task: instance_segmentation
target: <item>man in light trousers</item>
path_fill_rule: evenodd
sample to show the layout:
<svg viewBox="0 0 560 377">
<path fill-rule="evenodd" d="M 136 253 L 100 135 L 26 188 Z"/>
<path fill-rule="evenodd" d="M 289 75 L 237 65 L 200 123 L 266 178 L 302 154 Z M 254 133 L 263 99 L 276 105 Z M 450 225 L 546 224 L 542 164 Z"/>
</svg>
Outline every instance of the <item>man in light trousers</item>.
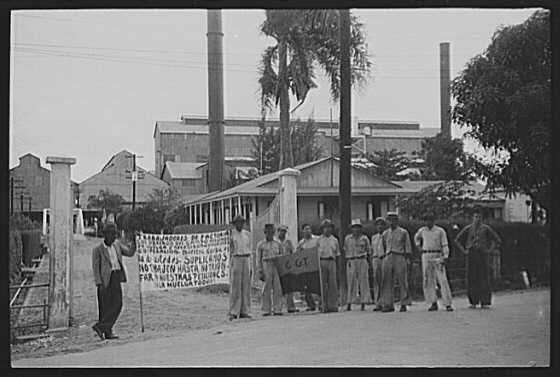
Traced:
<svg viewBox="0 0 560 377">
<path fill-rule="evenodd" d="M 242 228 L 246 220 L 238 214 L 233 220 L 235 228 L 231 231 L 230 250 L 230 276 L 229 319 L 232 320 L 238 318 L 252 318 L 249 314 L 250 308 L 251 269 L 252 238 L 250 232 Z"/>
<path fill-rule="evenodd" d="M 279 276 L 272 259 L 283 254 L 281 243 L 274 238 L 275 228 L 273 224 L 265 224 L 265 239 L 259 242 L 257 249 L 257 261 L 259 274 L 259 278 L 264 282 L 262 301 L 263 316 L 268 316 L 272 314 L 277 315 L 282 315 L 282 290 Z"/>
<path fill-rule="evenodd" d="M 412 257 L 412 248 L 408 231 L 399 226 L 399 221 L 398 214 L 394 212 L 389 212 L 387 216 L 390 226 L 383 234 L 383 242 L 386 253 L 383 259 L 382 273 L 383 277 L 382 292 L 383 312 L 394 312 L 394 300 L 393 293 L 395 279 L 398 284 L 400 293 L 400 312 L 407 312 L 406 306 L 410 304 L 410 299 L 408 295 L 407 266 L 406 259 Z"/>
<path fill-rule="evenodd" d="M 428 213 L 425 217 L 426 226 L 420 228 L 414 236 L 414 240 L 417 247 L 421 250 L 422 254 L 423 290 L 426 302 L 431 305 L 428 310 L 433 311 L 438 310 L 436 287 L 436 282 L 440 286 L 443 304 L 447 311 L 453 311 L 452 304 L 452 297 L 446 274 L 445 263 L 449 256 L 449 250 L 447 236 L 444 229 L 434 224 L 434 215 Z"/>
<path fill-rule="evenodd" d="M 360 219 L 353 219 L 351 225 L 352 233 L 346 236 L 344 242 L 344 247 L 347 263 L 347 269 L 346 273 L 347 277 L 347 310 L 350 311 L 352 303 L 359 289 L 360 294 L 361 311 L 365 310 L 365 304 L 371 302 L 371 296 L 369 286 L 369 277 L 367 257 L 371 249 L 370 243 L 368 237 L 362 233 L 362 225 Z"/>
<path fill-rule="evenodd" d="M 320 267 L 322 282 L 322 295 L 323 293 L 322 306 L 323 312 L 327 313 L 332 312 L 338 312 L 338 299 L 339 295 L 336 274 L 337 264 L 340 257 L 340 249 L 338 239 L 332 235 L 334 227 L 330 220 L 326 219 L 321 223 L 321 235 L 318 240 L 318 253 L 320 261 Z"/>
<path fill-rule="evenodd" d="M 382 238 L 382 235 L 385 229 L 386 225 L 385 219 L 379 216 L 375 221 L 377 233 L 372 236 L 371 245 L 372 251 L 371 260 L 373 279 L 373 291 L 374 295 L 373 299 L 375 304 L 374 311 L 381 311 L 382 309 L 381 291 L 382 285 L 382 269 L 383 259 L 385 255 L 385 251 Z"/>
</svg>

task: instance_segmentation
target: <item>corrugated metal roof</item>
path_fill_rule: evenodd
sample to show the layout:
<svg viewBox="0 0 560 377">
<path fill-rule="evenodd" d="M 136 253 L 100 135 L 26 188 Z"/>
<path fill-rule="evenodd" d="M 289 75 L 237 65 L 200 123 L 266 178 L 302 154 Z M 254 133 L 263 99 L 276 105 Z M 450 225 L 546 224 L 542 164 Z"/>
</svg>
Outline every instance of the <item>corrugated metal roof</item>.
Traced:
<svg viewBox="0 0 560 377">
<path fill-rule="evenodd" d="M 203 177 L 201 171 L 197 170 L 200 166 L 204 165 L 206 163 L 180 162 L 167 161 L 164 168 L 169 172 L 171 179 L 199 179 Z"/>
</svg>

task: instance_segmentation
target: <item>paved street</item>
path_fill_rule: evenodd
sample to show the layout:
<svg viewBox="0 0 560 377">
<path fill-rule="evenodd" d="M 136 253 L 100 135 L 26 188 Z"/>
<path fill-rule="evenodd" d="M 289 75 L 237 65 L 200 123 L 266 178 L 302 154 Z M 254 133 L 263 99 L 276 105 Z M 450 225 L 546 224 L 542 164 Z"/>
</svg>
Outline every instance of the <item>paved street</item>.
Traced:
<svg viewBox="0 0 560 377">
<path fill-rule="evenodd" d="M 455 299 L 456 311 L 451 313 L 441 311 L 429 313 L 423 303 L 414 303 L 409 313 L 377 313 L 356 311 L 330 314 L 305 314 L 249 320 L 203 330 L 178 332 L 177 336 L 116 345 L 110 345 L 90 351 L 36 359 L 21 359 L 14 362 L 15 367 L 114 366 L 250 366 L 254 365 L 319 366 L 525 366 L 533 364 L 545 367 L 549 362 L 550 293 L 548 289 L 495 295 L 493 308 L 488 310 L 468 309 L 465 297 Z"/>
</svg>

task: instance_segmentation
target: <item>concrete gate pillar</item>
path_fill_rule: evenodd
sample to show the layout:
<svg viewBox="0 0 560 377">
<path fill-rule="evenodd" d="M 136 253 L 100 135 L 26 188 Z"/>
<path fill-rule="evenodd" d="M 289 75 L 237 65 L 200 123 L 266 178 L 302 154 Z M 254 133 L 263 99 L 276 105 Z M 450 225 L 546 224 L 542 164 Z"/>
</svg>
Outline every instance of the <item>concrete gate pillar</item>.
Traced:
<svg viewBox="0 0 560 377">
<path fill-rule="evenodd" d="M 280 171 L 280 188 L 279 201 L 280 223 L 288 226 L 288 231 L 287 238 L 290 239 L 295 247 L 298 241 L 297 237 L 298 235 L 297 201 L 297 178 L 300 174 L 300 170 L 289 168 Z"/>
<path fill-rule="evenodd" d="M 50 227 L 49 236 L 50 258 L 49 312 L 48 329 L 52 331 L 61 330 L 66 328 L 70 325 L 72 294 L 71 274 L 72 270 L 72 255 L 73 215 L 72 210 L 73 206 L 70 175 L 70 166 L 76 163 L 76 158 L 56 157 L 47 157 L 46 162 L 51 164 L 50 189 Z"/>
</svg>

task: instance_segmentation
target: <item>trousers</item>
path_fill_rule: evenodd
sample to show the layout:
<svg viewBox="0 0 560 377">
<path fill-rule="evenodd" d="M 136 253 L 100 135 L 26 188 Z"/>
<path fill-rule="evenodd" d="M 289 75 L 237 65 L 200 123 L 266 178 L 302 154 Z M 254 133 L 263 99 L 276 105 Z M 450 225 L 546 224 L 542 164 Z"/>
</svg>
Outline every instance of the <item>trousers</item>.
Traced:
<svg viewBox="0 0 560 377">
<path fill-rule="evenodd" d="M 383 259 L 379 258 L 372 258 L 373 292 L 373 296 L 374 294 L 373 300 L 376 305 L 382 305 L 381 300 L 382 275 Z"/>
<path fill-rule="evenodd" d="M 360 294 L 360 304 L 371 303 L 371 296 L 369 286 L 369 280 L 368 263 L 366 258 L 362 258 L 360 259 L 348 259 L 347 262 L 347 304 L 351 304 L 356 296 L 358 289 Z"/>
<path fill-rule="evenodd" d="M 475 305 L 479 304 L 486 305 L 491 305 L 490 275 L 489 260 L 488 254 L 481 250 L 470 249 L 467 258 L 467 292 L 469 301 L 471 305 Z"/>
<path fill-rule="evenodd" d="M 436 284 L 439 284 L 440 287 L 443 305 L 450 306 L 452 301 L 452 294 L 448 283 L 445 266 L 435 260 L 437 258 L 441 258 L 441 253 L 422 253 L 423 290 L 425 301 L 430 304 L 437 303 Z"/>
<path fill-rule="evenodd" d="M 278 273 L 272 261 L 263 261 L 263 270 L 265 277 L 262 300 L 262 310 L 266 313 L 270 313 L 272 308 L 275 313 L 280 313 L 282 310 L 282 289 Z"/>
<path fill-rule="evenodd" d="M 119 275 L 123 272 L 119 270 L 117 271 L 112 271 L 110 277 L 109 285 L 107 287 L 103 287 L 103 285 L 97 286 L 98 312 L 98 321 L 95 325 L 104 333 L 110 333 L 122 310 L 122 289 Z"/>
<path fill-rule="evenodd" d="M 229 307 L 229 314 L 237 316 L 241 314 L 249 314 L 250 308 L 250 288 L 251 286 L 250 281 L 251 277 L 250 270 L 250 258 L 246 257 L 232 257 L 230 272 L 230 284 Z"/>
<path fill-rule="evenodd" d="M 333 312 L 338 311 L 338 292 L 336 270 L 336 260 L 328 260 L 320 259 L 320 265 L 322 281 L 323 296 L 324 298 L 322 305 L 325 312 Z"/>
<path fill-rule="evenodd" d="M 400 305 L 410 305 L 410 299 L 408 295 L 407 266 L 405 255 L 390 253 L 383 258 L 382 269 L 382 306 L 386 308 L 394 308 L 394 282 L 398 282 L 399 289 Z"/>
</svg>

